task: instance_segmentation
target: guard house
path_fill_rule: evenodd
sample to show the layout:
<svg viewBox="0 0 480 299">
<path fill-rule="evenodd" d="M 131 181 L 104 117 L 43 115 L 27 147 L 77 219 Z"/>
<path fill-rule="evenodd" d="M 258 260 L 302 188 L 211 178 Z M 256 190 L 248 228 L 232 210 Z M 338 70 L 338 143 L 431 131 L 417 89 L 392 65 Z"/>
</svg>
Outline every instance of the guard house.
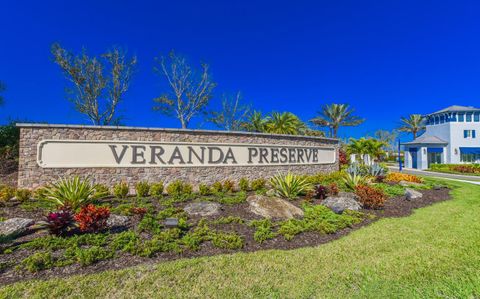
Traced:
<svg viewBox="0 0 480 299">
<path fill-rule="evenodd" d="M 426 124 L 426 131 L 414 140 L 403 144 L 405 148 L 405 165 L 407 168 L 428 169 L 431 164 L 437 164 L 441 163 L 446 164 L 480 163 L 480 137 L 476 137 L 480 129 L 480 108 L 460 106 L 451 106 L 442 110 L 424 116 Z"/>
</svg>

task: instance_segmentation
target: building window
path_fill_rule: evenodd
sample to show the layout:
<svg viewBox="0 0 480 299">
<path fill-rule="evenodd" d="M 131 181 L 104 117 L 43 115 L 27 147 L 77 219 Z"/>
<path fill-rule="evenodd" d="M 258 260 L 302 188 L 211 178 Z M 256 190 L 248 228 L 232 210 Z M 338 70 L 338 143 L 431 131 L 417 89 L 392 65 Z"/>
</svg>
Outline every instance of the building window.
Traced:
<svg viewBox="0 0 480 299">
<path fill-rule="evenodd" d="M 480 154 L 468 153 L 461 153 L 460 158 L 461 162 L 472 163 L 476 163 L 474 162 L 480 161 Z"/>
<path fill-rule="evenodd" d="M 441 124 L 445 122 L 445 117 L 446 116 L 442 115 L 440 117 L 440 122 Z"/>
<path fill-rule="evenodd" d="M 478 112 L 477 111 L 474 115 L 474 122 L 480 122 L 480 113 Z"/>
<path fill-rule="evenodd" d="M 451 122 L 456 122 L 457 121 L 456 117 L 456 113 L 452 113 L 450 119 Z"/>
<path fill-rule="evenodd" d="M 464 114 L 463 113 L 459 113 L 458 116 L 458 121 L 460 122 L 464 122 Z"/>
<path fill-rule="evenodd" d="M 474 130 L 464 130 L 464 138 L 476 138 L 476 131 Z"/>
<path fill-rule="evenodd" d="M 466 122 L 472 122 L 472 114 L 471 113 L 467 113 L 466 116 Z"/>
</svg>

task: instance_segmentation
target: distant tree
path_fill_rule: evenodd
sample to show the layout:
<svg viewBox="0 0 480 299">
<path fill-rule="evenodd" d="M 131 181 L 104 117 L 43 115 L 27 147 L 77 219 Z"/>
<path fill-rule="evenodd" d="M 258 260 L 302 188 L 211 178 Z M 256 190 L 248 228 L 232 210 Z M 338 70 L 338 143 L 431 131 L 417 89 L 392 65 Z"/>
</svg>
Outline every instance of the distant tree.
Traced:
<svg viewBox="0 0 480 299">
<path fill-rule="evenodd" d="M 107 125 L 118 124 L 120 119 L 116 114 L 118 105 L 122 100 L 129 87 L 132 75 L 138 60 L 135 56 L 127 59 L 125 54 L 120 48 L 114 48 L 99 57 L 88 57 L 84 49 L 80 55 L 74 55 L 56 43 L 52 45 L 51 50 L 55 63 L 59 65 L 63 71 L 67 79 L 73 84 L 73 88 L 68 88 L 67 92 L 77 111 L 85 115 L 91 120 L 94 125 Z"/>
<path fill-rule="evenodd" d="M 377 130 L 374 135 L 376 139 L 377 139 L 385 144 L 385 150 L 390 152 L 395 151 L 396 147 L 396 143 L 398 136 L 399 135 L 397 130 L 387 131 L 389 130 Z"/>
<path fill-rule="evenodd" d="M 247 131 L 252 132 L 265 132 L 266 128 L 265 127 L 270 118 L 269 116 L 263 116 L 261 112 L 259 111 L 254 111 L 248 116 L 246 121 L 242 123 L 241 127 Z"/>
<path fill-rule="evenodd" d="M 5 84 L 1 81 L 0 80 L 0 106 L 4 105 L 4 98 L 1 94 L 2 93 L 6 90 L 6 88 Z"/>
<path fill-rule="evenodd" d="M 308 136 L 321 137 L 325 137 L 325 132 L 323 131 L 310 128 L 308 128 L 303 132 Z"/>
<path fill-rule="evenodd" d="M 167 57 L 156 58 L 157 66 L 153 68 L 155 72 L 165 77 L 171 90 L 157 98 L 154 99 L 155 104 L 152 110 L 158 111 L 168 116 L 173 116 L 179 119 L 182 128 L 187 128 L 192 118 L 203 111 L 212 97 L 212 92 L 216 85 L 212 80 L 209 72 L 209 68 L 207 64 L 201 64 L 201 69 L 198 74 L 187 62 L 185 58 L 177 55 L 172 50 Z"/>
<path fill-rule="evenodd" d="M 277 134 L 298 135 L 304 135 L 307 127 L 303 121 L 301 121 L 299 117 L 292 113 L 288 112 L 278 113 L 280 112 L 272 112 L 270 119 L 266 122 L 265 127 L 265 131 L 269 133 Z"/>
<path fill-rule="evenodd" d="M 358 139 L 350 138 L 349 143 L 347 146 L 347 153 L 352 154 L 359 155 L 361 159 L 360 160 L 362 163 L 364 155 L 368 155 L 373 158 L 379 159 L 384 153 L 383 147 L 386 146 L 384 142 L 377 140 L 373 138 L 362 138 Z"/>
<path fill-rule="evenodd" d="M 235 96 L 224 95 L 222 101 L 222 107 L 220 111 L 212 111 L 207 114 L 207 120 L 213 123 L 219 128 L 224 129 L 228 131 L 237 131 L 241 129 L 242 125 L 245 121 L 250 111 L 250 106 L 241 104 L 242 97 L 239 91 Z"/>
<path fill-rule="evenodd" d="M 414 139 L 417 138 L 418 134 L 419 133 L 425 130 L 426 126 L 425 124 L 425 120 L 423 116 L 419 114 L 413 114 L 406 117 L 402 117 L 401 120 L 401 126 L 397 129 L 402 132 L 412 133 Z"/>
<path fill-rule="evenodd" d="M 349 126 L 355 126 L 360 125 L 365 120 L 352 115 L 354 110 L 350 108 L 348 104 L 331 104 L 329 105 L 323 105 L 321 112 L 317 113 L 320 115 L 311 120 L 312 123 L 321 127 L 327 127 L 329 130 L 329 136 L 336 138 L 338 137 L 338 131 L 340 127 Z"/>
</svg>

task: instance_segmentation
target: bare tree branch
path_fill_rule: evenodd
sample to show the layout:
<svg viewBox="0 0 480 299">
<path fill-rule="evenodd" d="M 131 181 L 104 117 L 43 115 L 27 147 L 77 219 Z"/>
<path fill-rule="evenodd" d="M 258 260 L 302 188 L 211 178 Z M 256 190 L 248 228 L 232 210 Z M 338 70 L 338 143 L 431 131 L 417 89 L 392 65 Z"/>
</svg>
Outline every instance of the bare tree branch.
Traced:
<svg viewBox="0 0 480 299">
<path fill-rule="evenodd" d="M 242 96 L 240 92 L 237 92 L 235 96 L 230 96 L 224 95 L 222 101 L 222 107 L 220 111 L 211 111 L 207 116 L 207 120 L 211 122 L 220 128 L 229 131 L 238 131 L 242 129 L 242 126 L 246 120 L 250 112 L 251 108 L 249 105 L 241 105 Z"/>
<path fill-rule="evenodd" d="M 83 49 L 81 55 L 75 56 L 63 48 L 58 44 L 53 44 L 51 50 L 55 61 L 62 69 L 66 77 L 72 84 L 74 88 L 68 88 L 67 92 L 70 96 L 69 100 L 73 102 L 76 110 L 81 113 L 86 115 L 95 125 L 105 125 L 118 124 L 120 118 L 115 116 L 118 105 L 122 100 L 129 87 L 130 82 L 137 60 L 135 56 L 127 60 L 124 53 L 119 48 L 114 48 L 110 51 L 102 55 L 103 62 L 95 57 L 90 58 Z M 109 67 L 111 71 L 104 71 Z"/>
<path fill-rule="evenodd" d="M 201 65 L 201 74 L 198 76 L 187 62 L 185 58 L 177 55 L 172 50 L 167 58 L 163 57 L 156 59 L 158 66 L 154 67 L 154 71 L 165 77 L 170 88 L 170 92 L 162 95 L 154 99 L 155 104 L 152 110 L 158 111 L 168 116 L 173 116 L 180 120 L 182 128 L 187 128 L 192 118 L 202 112 L 212 97 L 212 92 L 216 85 L 211 79 L 208 69 L 208 65 L 204 64 Z"/>
</svg>

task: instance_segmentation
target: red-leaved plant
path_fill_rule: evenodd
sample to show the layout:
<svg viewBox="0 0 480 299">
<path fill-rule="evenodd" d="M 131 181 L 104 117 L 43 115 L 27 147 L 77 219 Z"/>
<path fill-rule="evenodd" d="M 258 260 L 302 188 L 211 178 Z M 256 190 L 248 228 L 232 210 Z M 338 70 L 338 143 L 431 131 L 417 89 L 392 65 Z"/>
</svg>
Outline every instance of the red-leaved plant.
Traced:
<svg viewBox="0 0 480 299">
<path fill-rule="evenodd" d="M 63 209 L 58 211 L 49 213 L 46 218 L 47 225 L 51 233 L 56 235 L 60 235 L 68 231 L 69 228 L 71 228 L 73 221 L 73 216 L 71 210 L 67 209 Z"/>
<path fill-rule="evenodd" d="M 110 215 L 110 210 L 106 207 L 97 207 L 93 204 L 89 204 L 81 209 L 74 217 L 75 221 L 78 223 L 79 227 L 82 232 L 97 232 L 103 230 L 107 225 L 107 221 Z"/>
<path fill-rule="evenodd" d="M 379 209 L 383 207 L 387 197 L 382 190 L 365 185 L 358 185 L 355 189 L 356 196 L 359 196 L 359 201 L 363 204 L 364 208 L 371 209 Z"/>
</svg>

